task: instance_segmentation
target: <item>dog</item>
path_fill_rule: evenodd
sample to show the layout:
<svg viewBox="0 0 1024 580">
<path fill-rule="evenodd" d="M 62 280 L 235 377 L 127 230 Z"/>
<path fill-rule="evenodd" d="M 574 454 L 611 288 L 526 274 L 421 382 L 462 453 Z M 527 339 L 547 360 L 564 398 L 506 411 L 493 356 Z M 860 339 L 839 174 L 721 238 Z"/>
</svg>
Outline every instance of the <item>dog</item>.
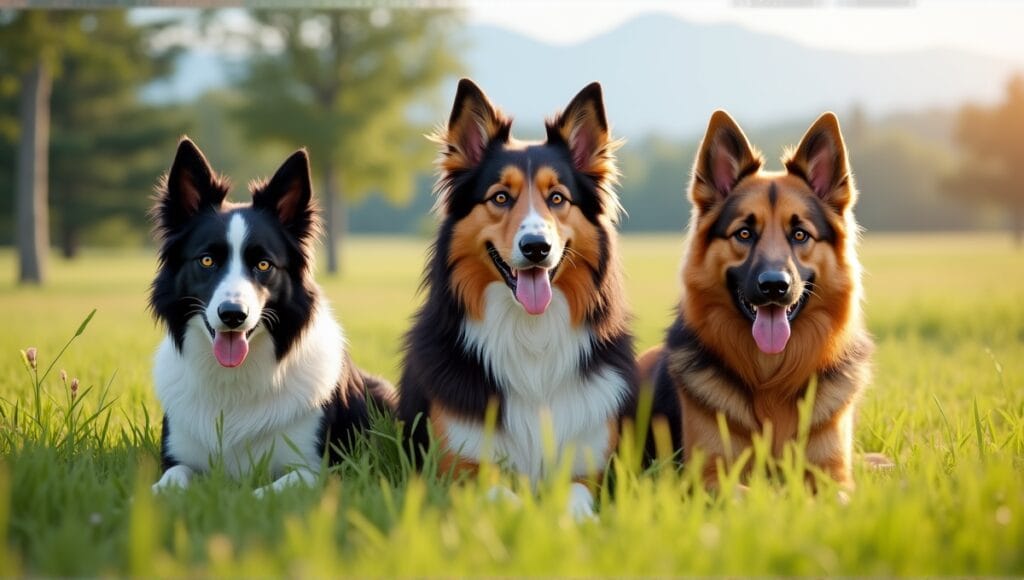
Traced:
<svg viewBox="0 0 1024 580">
<path fill-rule="evenodd" d="M 199 149 L 187 137 L 180 142 L 172 167 L 161 181 L 153 213 L 159 246 L 159 268 L 151 287 L 150 308 L 167 333 L 157 351 L 153 370 L 156 392 L 164 410 L 161 447 L 163 473 L 153 490 L 187 486 L 195 474 L 209 470 L 212 461 L 222 460 L 226 470 L 237 479 L 250 472 L 256 462 L 268 460 L 275 482 L 256 491 L 258 495 L 316 479 L 326 453 L 330 463 L 337 463 L 355 435 L 369 425 L 370 404 L 386 411 L 395 401 L 389 384 L 356 368 L 346 351 L 345 338 L 313 276 L 313 247 L 320 230 L 306 151 L 299 150 L 288 158 L 269 181 L 252 183 L 252 203 L 238 204 L 225 201 L 230 184 L 214 172 Z"/>
<path fill-rule="evenodd" d="M 549 423 L 557 461 L 569 462 L 573 479 L 569 511 L 577 517 L 592 516 L 594 499 L 586 477 L 600 474 L 610 453 L 616 448 L 619 418 L 635 400 L 638 383 L 619 266 L 616 225 L 622 208 L 614 189 L 618 177 L 613 153 L 620 143 L 611 138 L 600 85 L 593 82 L 576 95 L 562 113 L 547 121 L 544 141 L 524 142 L 511 137 L 511 122 L 471 80 L 460 81 L 449 121 L 433 136 L 441 147 L 435 211 L 441 220 L 422 282 L 426 297 L 406 337 L 398 414 L 416 454 L 429 446 L 429 431 L 441 445 L 441 469 L 459 473 L 476 470 L 480 461 L 500 461 L 535 483 L 557 466 L 545 461 L 543 433 Z M 489 404 L 496 409 L 496 429 L 488 445 L 485 424 Z"/>
<path fill-rule="evenodd" d="M 846 488 L 853 488 L 851 464 L 855 407 L 871 376 L 870 357 L 874 346 L 862 320 L 861 270 L 856 251 L 859 232 L 853 213 L 857 193 L 837 116 L 824 113 L 784 158 L 784 172 L 764 171 L 763 159 L 731 117 L 723 111 L 713 113 L 694 165 L 689 193 L 693 208 L 682 271 L 683 291 L 677 316 L 663 344 L 642 355 L 638 363 L 642 375 L 661 396 L 677 395 L 682 415 L 671 422 L 675 442 L 686 459 L 699 452 L 705 458 L 703 478 L 710 487 L 716 487 L 720 462 L 732 466 L 757 435 L 765 436 L 775 458 L 798 436 L 798 404 L 816 384 L 806 447 L 807 461 Z"/>
</svg>

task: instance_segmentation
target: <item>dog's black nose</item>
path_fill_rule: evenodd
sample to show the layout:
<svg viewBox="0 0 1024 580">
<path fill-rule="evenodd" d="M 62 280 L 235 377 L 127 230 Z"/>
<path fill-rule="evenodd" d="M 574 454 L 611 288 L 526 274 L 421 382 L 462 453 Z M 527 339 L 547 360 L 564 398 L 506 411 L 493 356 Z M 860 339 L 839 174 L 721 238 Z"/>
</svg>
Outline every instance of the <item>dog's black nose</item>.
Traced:
<svg viewBox="0 0 1024 580">
<path fill-rule="evenodd" d="M 223 302 L 218 308 L 218 316 L 224 324 L 233 329 L 239 327 L 246 319 L 248 315 L 248 309 L 244 304 L 233 302 Z"/>
<path fill-rule="evenodd" d="M 527 234 L 522 237 L 519 243 L 520 250 L 527 259 L 535 263 L 539 263 L 548 257 L 551 249 L 551 246 L 543 236 L 532 234 Z"/>
<path fill-rule="evenodd" d="M 758 274 L 758 288 L 764 298 L 769 299 L 778 299 L 786 296 L 789 291 L 792 280 L 790 275 L 783 271 L 768 271 Z"/>
</svg>

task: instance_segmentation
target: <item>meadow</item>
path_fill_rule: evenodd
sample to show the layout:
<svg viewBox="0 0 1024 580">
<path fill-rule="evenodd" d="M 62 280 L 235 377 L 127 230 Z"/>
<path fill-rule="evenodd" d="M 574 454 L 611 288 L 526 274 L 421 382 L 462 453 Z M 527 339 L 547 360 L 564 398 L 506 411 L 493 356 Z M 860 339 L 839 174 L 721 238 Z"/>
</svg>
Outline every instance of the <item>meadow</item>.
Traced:
<svg viewBox="0 0 1024 580">
<path fill-rule="evenodd" d="M 895 468 L 877 472 L 857 463 L 858 490 L 845 503 L 828 487 L 814 498 L 799 484 L 757 477 L 746 494 L 733 493 L 729 480 L 720 494 L 709 496 L 696 483 L 694 466 L 639 473 L 628 441 L 612 468 L 616 492 L 602 491 L 598 520 L 577 524 L 565 515 L 567 478 L 554 476 L 518 506 L 488 500 L 484 492 L 496 478 L 515 486 L 509 475 L 487 470 L 477 479 L 455 483 L 430 465 L 424 474 L 414 474 L 400 453 L 394 426 L 382 418 L 360 450 L 317 486 L 256 500 L 250 490 L 268 479 L 264 473 L 236 483 L 217 470 L 184 491 L 153 497 L 148 488 L 158 475 L 160 414 L 149 376 L 153 352 L 163 333 L 146 310 L 146 293 L 156 264 L 151 250 L 88 253 L 74 262 L 53 261 L 51 282 L 44 290 L 15 286 L 13 254 L 0 252 L 0 322 L 0 576 L 29 575 L 237 576 L 672 575 L 1024 575 L 1024 252 L 999 235 L 867 235 L 862 246 L 869 326 L 877 341 L 876 378 L 861 405 L 856 433 L 857 453 L 883 452 L 894 460 Z M 427 245 L 424 239 L 355 237 L 346 241 L 343 277 L 321 279 L 359 365 L 397 379 L 402 334 L 420 298 L 416 291 Z M 677 296 L 682 236 L 624 237 L 623 254 L 639 349 L 655 344 L 670 321 Z M 93 308 L 97 312 L 37 388 L 39 379 Z M 38 348 L 38 374 L 27 371 L 20 350 Z M 776 466 L 783 474 L 800 460 Z"/>
</svg>

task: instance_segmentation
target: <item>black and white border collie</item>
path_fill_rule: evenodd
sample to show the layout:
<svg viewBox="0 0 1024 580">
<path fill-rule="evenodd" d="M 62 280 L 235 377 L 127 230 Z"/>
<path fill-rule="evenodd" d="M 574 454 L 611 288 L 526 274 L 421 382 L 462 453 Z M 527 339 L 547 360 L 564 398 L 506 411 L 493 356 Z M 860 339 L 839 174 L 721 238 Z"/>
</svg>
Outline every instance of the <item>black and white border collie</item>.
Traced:
<svg viewBox="0 0 1024 580">
<path fill-rule="evenodd" d="M 355 433 L 369 424 L 367 394 L 384 409 L 392 403 L 391 386 L 356 369 L 348 356 L 343 333 L 313 277 L 313 247 L 320 229 L 312 194 L 308 157 L 301 149 L 288 158 L 268 182 L 252 184 L 252 204 L 236 204 L 225 201 L 230 184 L 216 175 L 198 148 L 188 139 L 181 140 L 170 172 L 162 179 L 153 213 L 159 242 L 159 269 L 151 288 L 150 307 L 168 331 L 155 356 L 154 381 L 164 412 L 161 450 L 164 473 L 153 490 L 176 486 L 185 487 L 193 476 L 208 469 L 216 457 L 235 478 L 248 473 L 256 463 L 267 459 L 276 481 L 256 493 L 314 480 L 326 452 L 334 463 Z"/>
<path fill-rule="evenodd" d="M 435 137 L 442 147 L 436 209 L 442 220 L 425 273 L 426 300 L 407 335 L 398 413 L 415 448 L 423 451 L 431 431 L 442 447 L 441 469 L 474 470 L 481 459 L 502 461 L 535 483 L 556 466 L 545 464 L 542 431 L 549 415 L 559 461 L 570 461 L 574 482 L 568 510 L 577 517 L 593 514 L 593 496 L 586 479 L 601 472 L 616 446 L 620 416 L 635 405 L 637 382 L 627 310 L 623 297 L 615 227 L 621 206 L 613 189 L 617 175 L 613 153 L 618 143 L 610 138 L 600 85 L 595 82 L 582 90 L 561 114 L 546 123 L 547 139 L 541 142 L 522 142 L 511 137 L 511 123 L 471 80 L 460 81 L 449 122 Z M 497 405 L 498 419 L 490 456 L 484 458 L 485 413 L 491 402 Z"/>
</svg>

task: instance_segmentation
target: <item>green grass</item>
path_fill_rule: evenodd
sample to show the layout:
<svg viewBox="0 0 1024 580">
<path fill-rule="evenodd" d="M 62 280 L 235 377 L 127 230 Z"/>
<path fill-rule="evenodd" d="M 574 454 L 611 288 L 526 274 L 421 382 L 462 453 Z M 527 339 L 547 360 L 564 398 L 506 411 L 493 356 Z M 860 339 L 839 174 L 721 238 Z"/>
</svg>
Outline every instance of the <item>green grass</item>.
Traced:
<svg viewBox="0 0 1024 580">
<path fill-rule="evenodd" d="M 448 478 L 414 474 L 397 459 L 394 426 L 380 421 L 369 445 L 314 489 L 294 489 L 262 501 L 249 491 L 267 478 L 262 473 L 237 483 L 217 471 L 184 491 L 153 497 L 148 488 L 158 475 L 159 412 L 149 378 L 152 355 L 162 333 L 146 312 L 146 291 L 155 266 L 152 252 L 89 253 L 74 263 L 54 262 L 51 284 L 42 290 L 0 283 L 0 558 L 0 575 L 292 576 L 497 575 L 934 575 L 1021 575 L 1024 571 L 1024 256 L 999 237 L 951 236 L 868 236 L 863 246 L 869 325 L 877 340 L 876 379 L 861 405 L 856 438 L 858 450 L 886 452 L 898 465 L 888 473 L 857 468 L 858 490 L 846 504 L 827 491 L 812 499 L 799 486 L 756 479 L 747 494 L 708 496 L 695 484 L 694 469 L 637 475 L 618 461 L 616 498 L 602 494 L 599 521 L 576 525 L 564 515 L 567 482 L 556 476 L 518 507 L 485 499 L 489 479 L 452 485 Z M 416 239 L 353 238 L 346 249 L 346 276 L 322 281 L 348 334 L 357 364 L 394 379 L 398 373 L 400 338 L 419 299 L 416 292 L 427 243 Z M 682 236 L 626 237 L 623 250 L 639 348 L 657 343 L 677 297 Z M 38 347 L 41 374 L 93 308 L 98 312 L 41 386 L 38 411 L 33 376 L 24 369 L 19 349 Z M 82 384 L 74 400 L 57 372 L 62 369 Z M 14 273 L 12 254 L 0 252 L 0 272 Z"/>
</svg>

